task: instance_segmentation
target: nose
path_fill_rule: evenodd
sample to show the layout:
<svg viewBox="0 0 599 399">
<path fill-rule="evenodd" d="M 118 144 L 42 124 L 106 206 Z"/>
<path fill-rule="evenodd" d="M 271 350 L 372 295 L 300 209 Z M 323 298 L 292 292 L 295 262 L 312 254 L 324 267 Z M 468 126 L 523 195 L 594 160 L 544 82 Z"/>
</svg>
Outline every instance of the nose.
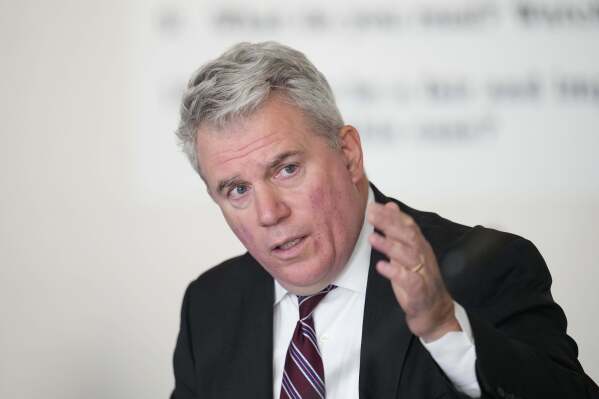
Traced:
<svg viewBox="0 0 599 399">
<path fill-rule="evenodd" d="M 290 213 L 290 209 L 287 205 L 284 200 L 275 188 L 267 186 L 265 186 L 260 189 L 255 189 L 255 195 L 254 199 L 255 203 L 255 207 L 259 223 L 261 225 L 266 227 L 278 224 L 282 220 L 286 218 Z"/>
</svg>

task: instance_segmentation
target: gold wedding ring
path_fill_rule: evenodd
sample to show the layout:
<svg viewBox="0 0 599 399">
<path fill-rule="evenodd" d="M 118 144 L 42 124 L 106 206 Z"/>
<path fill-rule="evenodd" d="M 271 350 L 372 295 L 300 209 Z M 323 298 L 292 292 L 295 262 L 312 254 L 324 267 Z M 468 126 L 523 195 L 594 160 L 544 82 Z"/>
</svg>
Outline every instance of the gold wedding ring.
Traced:
<svg viewBox="0 0 599 399">
<path fill-rule="evenodd" d="M 412 272 L 417 273 L 423 268 L 424 264 L 424 262 L 420 262 L 419 264 L 409 270 Z"/>
</svg>

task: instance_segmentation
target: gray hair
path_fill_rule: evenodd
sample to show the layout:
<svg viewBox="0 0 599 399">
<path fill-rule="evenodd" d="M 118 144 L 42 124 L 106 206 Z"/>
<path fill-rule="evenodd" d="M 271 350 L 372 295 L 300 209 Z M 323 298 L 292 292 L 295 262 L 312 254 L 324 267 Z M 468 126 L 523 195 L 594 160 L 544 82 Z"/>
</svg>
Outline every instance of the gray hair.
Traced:
<svg viewBox="0 0 599 399">
<path fill-rule="evenodd" d="M 333 93 L 325 77 L 301 52 L 275 42 L 270 41 L 259 43 L 238 43 L 216 59 L 203 65 L 192 76 L 183 95 L 180 111 L 180 121 L 176 133 L 181 147 L 196 171 L 200 173 L 196 149 L 196 140 L 198 129 L 206 122 L 220 130 L 235 119 L 246 117 L 259 108 L 273 92 L 281 93 L 304 113 L 314 125 L 316 133 L 327 137 L 334 148 L 339 146 L 338 131 L 343 125 L 343 120 L 335 102 Z"/>
</svg>

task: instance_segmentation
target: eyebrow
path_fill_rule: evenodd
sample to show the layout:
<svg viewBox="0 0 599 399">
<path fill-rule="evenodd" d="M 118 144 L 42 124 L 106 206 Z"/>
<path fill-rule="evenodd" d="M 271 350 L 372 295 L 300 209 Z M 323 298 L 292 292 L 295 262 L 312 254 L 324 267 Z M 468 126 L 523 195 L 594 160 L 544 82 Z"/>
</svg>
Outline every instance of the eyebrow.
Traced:
<svg viewBox="0 0 599 399">
<path fill-rule="evenodd" d="M 277 167 L 282 163 L 289 158 L 297 155 L 302 153 L 302 151 L 296 150 L 286 151 L 278 155 L 271 161 L 267 165 L 267 169 L 271 170 Z M 217 187 L 217 192 L 222 193 L 224 189 L 231 186 L 240 179 L 240 175 L 235 175 L 235 176 L 219 181 Z"/>
<path fill-rule="evenodd" d="M 218 185 L 217 186 L 217 191 L 220 195 L 222 193 L 224 189 L 233 185 L 233 183 L 239 179 L 239 175 L 237 175 L 227 179 L 219 181 Z"/>
<path fill-rule="evenodd" d="M 286 151 L 280 154 L 271 161 L 268 164 L 268 169 L 273 169 L 280 165 L 282 163 L 287 159 L 291 157 L 295 156 L 301 153 L 301 151 L 297 150 L 293 150 L 291 151 Z"/>
</svg>

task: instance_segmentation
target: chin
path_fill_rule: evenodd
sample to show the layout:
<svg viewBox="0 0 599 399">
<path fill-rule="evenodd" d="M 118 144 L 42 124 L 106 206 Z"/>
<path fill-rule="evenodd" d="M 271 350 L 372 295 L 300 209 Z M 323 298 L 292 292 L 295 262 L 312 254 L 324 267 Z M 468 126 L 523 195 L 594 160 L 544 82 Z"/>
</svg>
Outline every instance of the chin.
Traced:
<svg viewBox="0 0 599 399">
<path fill-rule="evenodd" d="M 304 267 L 298 267 L 294 269 L 292 275 L 281 275 L 276 279 L 289 290 L 299 294 L 312 294 L 325 287 L 333 281 L 330 281 L 330 269 L 320 266 L 306 266 Z"/>
</svg>

